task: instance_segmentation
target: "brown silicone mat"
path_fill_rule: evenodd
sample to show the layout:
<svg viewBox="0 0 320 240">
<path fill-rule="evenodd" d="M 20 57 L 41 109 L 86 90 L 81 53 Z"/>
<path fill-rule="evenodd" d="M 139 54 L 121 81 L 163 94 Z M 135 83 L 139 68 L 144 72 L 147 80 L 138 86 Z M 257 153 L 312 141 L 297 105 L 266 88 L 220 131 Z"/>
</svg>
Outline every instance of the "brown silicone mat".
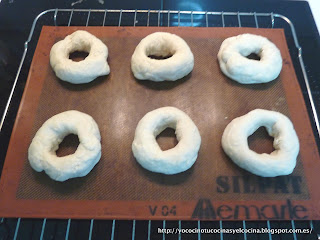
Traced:
<svg viewBox="0 0 320 240">
<path fill-rule="evenodd" d="M 99 37 L 109 48 L 110 75 L 101 77 L 89 84 L 74 85 L 58 80 L 49 64 L 49 53 L 52 45 L 81 27 L 43 27 L 31 67 L 28 80 L 11 139 L 2 175 L 0 189 L 0 216 L 15 217 L 137 219 L 314 219 L 320 219 L 320 193 L 318 186 L 320 167 L 320 160 L 304 102 L 288 51 L 283 31 L 278 29 L 228 28 L 175 28 L 89 27 L 84 29 Z M 220 142 L 223 130 L 231 120 L 257 108 L 262 108 L 281 112 L 291 118 L 300 140 L 300 153 L 297 166 L 291 175 L 273 178 L 263 178 L 252 175 L 233 164 L 223 152 Z M 56 114 L 70 109 L 74 109 L 90 114 L 98 123 L 102 138 L 102 156 L 100 161 L 86 177 L 69 180 L 62 183 L 51 180 L 46 174 L 33 171 L 27 160 L 27 149 L 34 134 L 44 121 Z M 148 111 L 165 106 L 174 106 L 186 112 L 198 127 L 202 138 L 202 143 L 198 158 L 194 166 L 186 172 L 171 176 L 153 173 L 142 168 L 135 160 L 131 151 L 131 145 L 137 123 Z M 247 32 L 265 36 L 277 45 L 283 57 L 283 68 L 279 78 L 270 83 L 257 85 L 242 85 L 230 80 L 220 72 L 216 55 L 222 42 L 225 38 Z M 186 77 L 175 82 L 156 83 L 148 81 L 136 81 L 131 72 L 130 60 L 135 47 L 144 36 L 157 31 L 165 31 L 175 33 L 185 39 L 194 54 L 195 60 L 194 70 Z M 259 152 L 272 151 L 272 147 L 264 131 L 260 130 L 249 138 L 250 147 Z M 167 148 L 173 145 L 172 132 L 166 131 L 159 139 L 161 146 Z M 76 138 L 71 138 L 59 149 L 59 154 L 67 154 L 76 143 Z"/>
</svg>

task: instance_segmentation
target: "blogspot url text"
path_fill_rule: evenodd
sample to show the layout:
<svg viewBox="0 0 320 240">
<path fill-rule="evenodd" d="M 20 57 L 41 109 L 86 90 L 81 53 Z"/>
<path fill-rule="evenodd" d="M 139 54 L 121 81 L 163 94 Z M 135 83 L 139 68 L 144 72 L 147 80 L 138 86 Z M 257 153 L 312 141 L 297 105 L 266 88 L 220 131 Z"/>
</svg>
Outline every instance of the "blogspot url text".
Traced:
<svg viewBox="0 0 320 240">
<path fill-rule="evenodd" d="M 241 228 L 232 229 L 224 228 L 223 229 L 217 228 L 218 229 L 212 228 L 200 228 L 202 229 L 196 228 L 165 228 L 167 229 L 158 228 L 158 233 L 161 234 L 200 234 L 198 233 L 205 234 L 222 234 L 220 233 L 227 234 L 280 234 L 294 234 L 292 233 L 301 234 L 310 234 L 312 233 L 312 229 L 284 229 L 278 228 L 280 229 L 258 228 L 245 228 L 247 229 Z"/>
</svg>

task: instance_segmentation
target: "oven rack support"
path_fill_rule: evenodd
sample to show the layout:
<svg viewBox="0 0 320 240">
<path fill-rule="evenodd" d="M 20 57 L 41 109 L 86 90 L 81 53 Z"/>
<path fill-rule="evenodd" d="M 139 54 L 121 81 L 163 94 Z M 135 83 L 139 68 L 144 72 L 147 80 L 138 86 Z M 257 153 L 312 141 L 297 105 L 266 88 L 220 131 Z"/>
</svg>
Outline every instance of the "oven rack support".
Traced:
<svg viewBox="0 0 320 240">
<path fill-rule="evenodd" d="M 223 27 L 229 27 L 226 18 L 233 18 L 233 23 L 232 27 L 245 27 L 240 17 L 249 17 L 253 19 L 254 27 L 259 28 L 261 25 L 259 21 L 268 19 L 269 23 L 268 28 L 274 28 L 277 20 L 283 20 L 289 27 L 295 46 L 297 50 L 297 55 L 306 87 L 307 92 L 317 132 L 317 137 L 320 137 L 320 128 L 319 119 L 313 98 L 302 55 L 302 49 L 299 43 L 294 26 L 290 19 L 280 14 L 274 13 L 240 12 L 220 12 L 198 11 L 157 10 L 126 10 L 120 9 L 116 10 L 112 9 L 49 9 L 42 12 L 34 19 L 28 38 L 24 44 L 24 50 L 10 94 L 4 111 L 1 118 L 0 127 L 1 132 L 8 113 L 20 74 L 25 62 L 28 51 L 29 44 L 34 38 L 34 32 L 40 21 L 45 18 L 51 22 L 51 25 L 58 26 L 71 26 L 75 14 L 79 14 L 86 15 L 84 22 L 80 25 L 75 26 L 89 26 L 92 18 L 98 14 L 103 15 L 103 20 L 94 26 L 123 26 L 124 19 L 129 15 L 133 16 L 133 20 L 130 25 L 134 27 L 138 25 L 138 17 L 142 15 L 146 18 L 144 26 L 165 26 L 169 27 L 173 26 L 190 26 L 188 27 L 198 26 L 198 22 L 200 17 L 202 27 L 209 27 L 213 26 L 208 18 L 212 17 L 216 17 L 214 26 Z M 13 239 L 15 240 L 18 238 L 20 225 L 22 219 L 18 218 L 16 222 Z M 72 219 L 68 219 L 65 234 L 65 239 L 67 240 L 69 236 Z M 40 239 L 43 240 L 47 219 L 43 219 L 41 227 Z M 111 25 L 107 20 L 107 16 L 111 14 L 117 15 L 117 21 Z M 91 218 L 89 230 L 88 239 L 91 240 L 95 220 Z M 224 236 L 224 222 L 220 220 L 219 223 L 220 235 L 220 239 L 223 240 Z M 115 232 L 116 220 L 112 220 L 112 226 L 110 235 L 110 239 L 114 240 Z M 133 240 L 135 239 L 136 225 L 136 220 L 132 220 L 132 231 L 131 236 Z M 69 14 L 64 23 L 58 23 L 59 14 Z M 152 221 L 149 219 L 147 231 L 148 235 L 148 240 L 152 239 L 151 232 Z M 314 221 L 310 220 L 309 225 L 310 229 L 314 230 Z M 291 228 L 295 230 L 295 221 L 291 219 Z M 0 226 L 5 224 L 6 219 L 0 218 Z M 197 220 L 197 228 L 201 230 L 201 221 Z M 162 226 L 164 230 L 166 227 L 166 220 L 162 220 Z M 242 228 L 246 230 L 246 221 L 242 221 Z M 266 221 L 267 229 L 271 229 L 270 221 Z M 291 236 L 295 240 L 297 239 L 297 235 L 294 231 Z M 272 235 L 269 231 L 267 239 L 272 240 Z M 201 240 L 201 233 L 197 233 L 197 239 Z M 247 240 L 247 234 L 245 232 L 242 239 Z M 166 234 L 162 233 L 162 239 L 166 240 Z M 151 22 L 151 17 L 155 17 L 156 21 Z M 179 219 L 178 224 L 181 230 L 181 222 Z M 177 239 L 182 239 L 180 234 Z M 174 24 L 172 24 L 172 18 L 174 18 Z M 317 234 L 317 235 L 320 240 L 320 234 Z"/>
</svg>

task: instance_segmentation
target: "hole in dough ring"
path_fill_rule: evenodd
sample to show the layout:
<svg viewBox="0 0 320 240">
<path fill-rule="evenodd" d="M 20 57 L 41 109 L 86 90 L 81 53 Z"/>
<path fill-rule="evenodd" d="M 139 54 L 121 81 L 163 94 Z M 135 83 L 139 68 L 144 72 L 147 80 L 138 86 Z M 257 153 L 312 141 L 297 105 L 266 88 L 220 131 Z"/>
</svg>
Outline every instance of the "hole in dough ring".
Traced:
<svg viewBox="0 0 320 240">
<path fill-rule="evenodd" d="M 110 73 L 110 69 L 107 62 L 108 52 L 108 48 L 102 41 L 86 31 L 79 30 L 69 35 L 65 39 L 55 43 L 51 49 L 50 54 L 50 63 L 57 77 L 64 81 L 66 81 L 75 84 L 81 84 L 90 82 L 100 76 L 106 75 Z M 83 60 L 78 62 L 73 61 L 69 58 L 69 54 L 76 51 L 83 51 L 89 53 L 87 57 Z"/>
<path fill-rule="evenodd" d="M 230 122 L 224 131 L 222 138 L 222 146 L 226 154 L 230 157 L 232 161 L 240 167 L 254 174 L 264 177 L 273 177 L 291 174 L 296 165 L 296 161 L 299 150 L 299 141 L 297 135 L 291 122 L 285 115 L 277 112 L 259 109 L 256 109 L 243 116 L 236 118 Z M 274 137 L 273 145 L 275 150 L 270 154 L 263 153 L 259 154 L 249 149 L 247 138 L 255 132 L 260 126 L 264 126 L 270 136 Z"/>
<path fill-rule="evenodd" d="M 55 115 L 46 121 L 37 132 L 29 147 L 28 154 L 28 158 L 31 166 L 35 171 L 40 172 L 44 170 L 49 177 L 57 181 L 64 181 L 71 178 L 86 176 L 93 168 L 100 159 L 101 155 L 101 146 L 100 142 L 101 138 L 98 126 L 92 117 L 79 111 L 71 110 Z M 70 134 L 78 135 L 79 141 L 80 142 L 74 154 L 69 155 L 62 157 L 57 157 L 56 151 L 66 135 Z"/>
<path fill-rule="evenodd" d="M 188 170 L 196 161 L 201 143 L 201 137 L 196 126 L 190 118 L 185 113 L 178 109 L 173 107 L 164 107 L 152 111 L 146 114 L 139 122 L 136 129 L 134 140 L 132 144 L 132 148 L 133 154 L 140 165 L 149 171 L 166 174 L 168 175 L 175 174 Z M 171 128 L 175 129 L 178 144 L 174 148 L 164 151 L 161 150 L 156 140 L 156 136 L 162 132 L 165 128 Z"/>
<path fill-rule="evenodd" d="M 142 80 L 150 80 L 158 82 L 167 80 L 170 81 L 174 81 L 182 78 L 190 73 L 194 66 L 194 57 L 187 43 L 180 37 L 174 34 L 163 32 L 156 32 L 145 37 L 137 46 L 132 56 L 131 63 L 131 68 L 135 78 Z M 166 57 L 172 55 L 172 56 L 166 59 L 158 60 L 160 59 L 153 59 L 149 57 L 151 55 Z"/>
<path fill-rule="evenodd" d="M 218 53 L 218 58 L 221 70 L 228 77 L 240 83 L 244 84 L 263 83 L 271 81 L 278 77 L 282 68 L 282 58 L 279 49 L 271 42 L 266 38 L 261 36 L 250 34 L 243 34 L 233 37 L 227 38 L 222 44 Z M 260 57 L 259 61 L 250 59 L 246 57 L 251 54 L 256 54 Z"/>
</svg>

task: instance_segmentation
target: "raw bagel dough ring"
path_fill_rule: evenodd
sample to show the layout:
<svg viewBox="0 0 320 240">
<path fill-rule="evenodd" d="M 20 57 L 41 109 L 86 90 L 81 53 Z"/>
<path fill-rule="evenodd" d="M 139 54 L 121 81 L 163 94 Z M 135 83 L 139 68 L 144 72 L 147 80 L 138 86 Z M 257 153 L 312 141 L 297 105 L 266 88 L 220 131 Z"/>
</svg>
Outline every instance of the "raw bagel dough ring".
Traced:
<svg viewBox="0 0 320 240">
<path fill-rule="evenodd" d="M 53 180 L 60 181 L 64 181 L 71 178 L 86 176 L 93 168 L 100 159 L 101 155 L 100 133 L 98 126 L 92 117 L 79 111 L 71 110 L 55 115 L 46 121 L 37 132 L 29 147 L 28 154 L 28 158 L 32 168 L 38 172 L 45 171 Z M 74 154 L 61 157 L 57 157 L 56 151 L 66 135 L 70 134 L 74 134 L 78 135 L 80 144 Z"/>
<path fill-rule="evenodd" d="M 284 115 L 278 112 L 259 109 L 256 109 L 243 116 L 236 118 L 230 122 L 224 131 L 222 138 L 222 146 L 225 152 L 232 160 L 236 164 L 240 167 L 254 174 L 264 177 L 273 177 L 291 174 L 296 164 L 296 159 L 299 152 L 299 141 L 291 121 Z M 249 149 L 247 138 L 255 132 L 260 126 L 264 126 L 270 136 L 274 137 L 273 145 L 275 150 L 270 154 L 263 153 L 259 154 Z"/>
<path fill-rule="evenodd" d="M 240 83 L 244 84 L 263 83 L 271 81 L 278 77 L 282 68 L 282 58 L 279 49 L 271 42 L 266 38 L 261 36 L 250 34 L 243 34 L 237 36 L 228 38 L 223 41 L 218 54 L 218 58 L 221 70 L 228 77 Z M 246 56 L 250 55 L 252 52 L 260 56 L 260 61 L 248 59 Z"/>
<path fill-rule="evenodd" d="M 201 137 L 196 126 L 190 118 L 185 113 L 178 109 L 173 107 L 162 107 L 147 113 L 139 122 L 136 129 L 134 140 L 132 144 L 132 150 L 135 157 L 139 164 L 146 169 L 153 172 L 163 173 L 168 175 L 175 174 L 188 170 L 193 165 L 197 158 L 199 149 L 201 144 Z M 161 150 L 156 140 L 156 136 L 168 127 L 175 129 L 178 143 L 174 148 L 164 151 Z"/>
<path fill-rule="evenodd" d="M 108 48 L 101 40 L 97 38 L 93 35 L 83 30 L 79 30 L 69 35 L 65 39 L 55 43 L 51 49 L 50 54 L 50 63 L 57 77 L 64 81 L 76 84 L 88 83 L 100 76 L 107 75 L 111 72 L 107 62 L 108 52 Z M 69 58 L 69 54 L 75 51 L 84 51 L 90 54 L 83 60 L 78 62 L 73 61 Z"/>
<path fill-rule="evenodd" d="M 150 80 L 158 82 L 167 80 L 170 81 L 174 81 L 188 75 L 192 70 L 194 66 L 194 57 L 187 43 L 180 37 L 174 34 L 163 32 L 157 32 L 149 35 L 143 39 L 141 41 L 137 46 L 132 56 L 131 63 L 131 68 L 134 75 L 137 79 L 144 80 Z M 148 56 L 153 55 L 165 57 L 169 55 L 173 55 L 169 58 L 160 60 L 149 58 Z"/>
</svg>

